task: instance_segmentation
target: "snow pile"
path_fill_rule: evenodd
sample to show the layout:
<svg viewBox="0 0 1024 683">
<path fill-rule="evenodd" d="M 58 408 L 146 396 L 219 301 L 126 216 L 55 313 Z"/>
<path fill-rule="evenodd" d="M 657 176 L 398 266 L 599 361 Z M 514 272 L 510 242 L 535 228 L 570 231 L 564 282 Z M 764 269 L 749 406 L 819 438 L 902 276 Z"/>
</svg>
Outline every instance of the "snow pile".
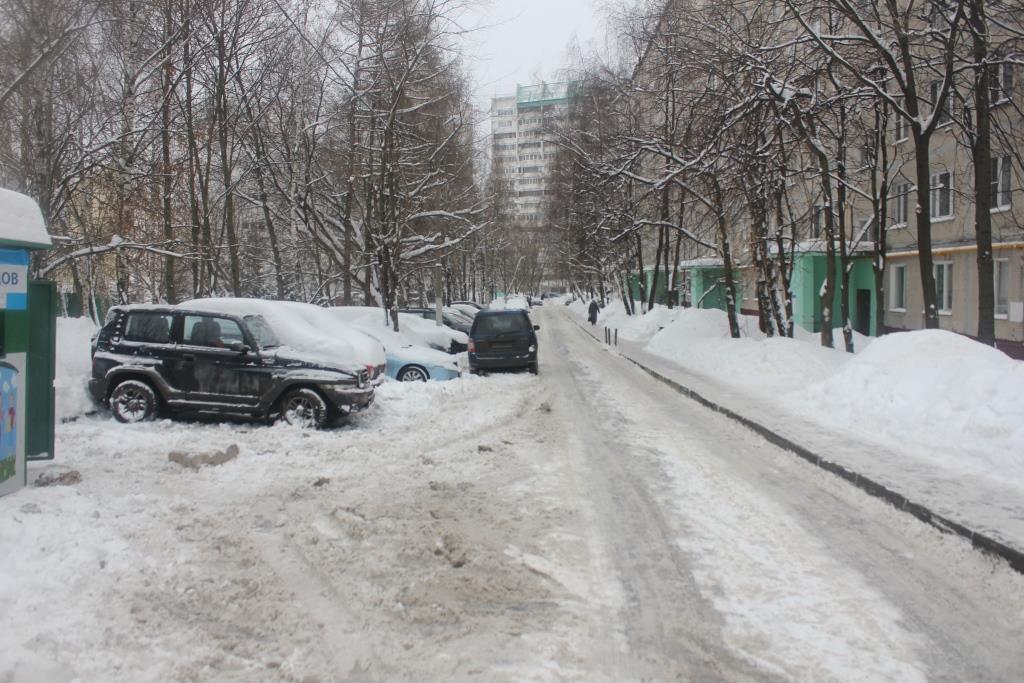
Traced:
<svg viewBox="0 0 1024 683">
<path fill-rule="evenodd" d="M 381 344 L 352 326 L 329 314 L 326 309 L 307 303 L 238 298 L 192 300 L 179 304 L 180 308 L 248 315 L 260 315 L 266 320 L 284 346 L 279 352 L 283 356 L 316 363 L 337 366 L 351 364 L 354 368 L 369 365 L 382 365 L 385 361 Z"/>
<path fill-rule="evenodd" d="M 716 309 L 677 308 L 671 311 L 659 306 L 644 316 L 627 316 L 621 302 L 612 302 L 599 315 L 598 325 L 619 329 L 619 337 L 642 344 L 645 351 L 671 361 L 699 375 L 725 383 L 766 404 L 781 405 L 794 414 L 818 423 L 876 439 L 907 445 L 916 454 L 927 453 L 927 463 L 986 477 L 1024 487 L 1024 363 L 953 332 L 927 330 L 887 335 L 876 339 L 854 334 L 855 354 L 843 352 L 841 331 L 836 329 L 836 350 L 820 346 L 818 334 L 797 328 L 794 338 L 763 336 L 755 316 L 740 316 L 741 339 L 731 339 L 726 312 Z M 588 303 L 578 302 L 572 306 L 573 313 L 585 317 Z"/>
<path fill-rule="evenodd" d="M 94 405 L 88 392 L 87 384 L 91 374 L 91 339 L 97 329 L 91 318 L 58 318 L 56 336 L 55 401 L 55 413 L 57 422 L 80 416 L 94 409 Z"/>
<path fill-rule="evenodd" d="M 674 319 L 650 338 L 646 350 L 703 374 L 747 387 L 755 387 L 770 392 L 798 389 L 810 381 L 823 379 L 852 357 L 848 353 L 822 347 L 816 343 L 781 337 L 766 338 L 758 332 L 758 337 L 746 336 L 736 340 L 730 337 L 726 312 L 716 309 L 687 309 L 676 309 Z"/>
<path fill-rule="evenodd" d="M 799 401 L 809 409 L 817 405 L 822 420 L 845 425 L 868 425 L 897 439 L 933 449 L 934 456 L 948 466 L 964 465 L 977 472 L 1011 480 L 1024 488 L 1024 365 L 999 351 L 957 334 L 936 329 L 884 335 L 860 354 L 822 380 L 811 384 L 803 391 Z"/>
</svg>

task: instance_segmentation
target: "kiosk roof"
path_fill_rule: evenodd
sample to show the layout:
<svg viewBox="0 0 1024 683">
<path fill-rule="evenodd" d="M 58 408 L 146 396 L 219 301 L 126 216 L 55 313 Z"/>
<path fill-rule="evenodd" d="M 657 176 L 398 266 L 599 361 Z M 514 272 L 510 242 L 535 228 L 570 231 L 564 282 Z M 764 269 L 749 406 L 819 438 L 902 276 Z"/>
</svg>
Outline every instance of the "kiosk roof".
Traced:
<svg viewBox="0 0 1024 683">
<path fill-rule="evenodd" d="M 0 188 L 0 246 L 16 246 L 32 248 L 51 247 L 51 241 L 46 229 L 38 204 L 31 197 L 9 190 Z"/>
</svg>

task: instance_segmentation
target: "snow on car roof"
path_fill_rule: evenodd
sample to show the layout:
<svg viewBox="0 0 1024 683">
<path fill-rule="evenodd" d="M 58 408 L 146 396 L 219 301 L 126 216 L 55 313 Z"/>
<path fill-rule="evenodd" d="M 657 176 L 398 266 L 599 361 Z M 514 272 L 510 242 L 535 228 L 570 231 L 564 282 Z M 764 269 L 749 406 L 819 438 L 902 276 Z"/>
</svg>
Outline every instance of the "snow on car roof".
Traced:
<svg viewBox="0 0 1024 683">
<path fill-rule="evenodd" d="M 378 307 L 336 307 L 327 309 L 331 314 L 364 331 L 383 343 L 388 353 L 401 357 L 404 361 L 458 367 L 457 357 L 431 347 L 431 340 L 424 338 L 424 334 L 429 335 L 433 330 L 450 328 L 438 328 L 436 324 L 412 314 L 400 313 L 400 332 L 396 333 L 385 316 L 383 309 Z M 438 338 L 435 336 L 434 341 L 441 341 L 437 345 L 447 348 L 450 343 L 449 335 Z"/>
<path fill-rule="evenodd" d="M 385 363 L 383 350 L 380 343 L 352 326 L 348 325 L 327 313 L 327 309 L 308 303 L 241 298 L 213 298 L 188 301 L 176 306 L 179 310 L 219 312 L 240 315 L 260 315 L 265 319 L 283 344 L 306 354 L 314 361 L 336 364 L 341 360 L 352 360 L 363 365 L 380 365 Z"/>
<path fill-rule="evenodd" d="M 48 247 L 52 244 L 44 223 L 42 214 L 37 203 L 31 197 L 9 190 L 0 188 L 0 241 L 14 246 L 35 247 Z"/>
<path fill-rule="evenodd" d="M 399 312 L 400 334 L 412 343 L 425 346 L 431 346 L 448 349 L 453 341 L 462 344 L 468 344 L 468 336 L 464 333 L 443 325 L 439 326 L 432 320 L 427 320 L 415 314 Z M 390 330 L 390 322 L 382 308 L 361 306 L 345 306 L 328 309 L 340 318 L 362 326 L 371 327 L 377 335 L 377 329 Z"/>
</svg>

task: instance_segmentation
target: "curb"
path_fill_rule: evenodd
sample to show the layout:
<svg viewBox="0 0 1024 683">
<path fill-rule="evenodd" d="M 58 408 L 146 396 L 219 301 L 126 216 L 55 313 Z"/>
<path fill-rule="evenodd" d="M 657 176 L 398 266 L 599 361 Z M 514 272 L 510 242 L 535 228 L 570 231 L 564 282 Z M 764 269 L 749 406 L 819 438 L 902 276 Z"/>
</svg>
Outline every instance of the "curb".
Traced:
<svg viewBox="0 0 1024 683">
<path fill-rule="evenodd" d="M 969 540 L 974 548 L 1003 559 L 1017 572 L 1024 574 L 1024 552 L 935 512 L 923 505 L 915 502 L 884 485 L 817 454 L 807 448 L 761 424 L 709 399 L 697 392 L 620 353 L 619 356 L 679 393 L 741 424 L 776 446 L 792 453 L 809 463 L 840 477 L 870 495 L 883 500 L 899 510 L 906 512 L 945 533 L 952 533 Z M 590 334 L 581 324 L 574 320 L 575 325 L 600 344 L 600 339 Z"/>
</svg>

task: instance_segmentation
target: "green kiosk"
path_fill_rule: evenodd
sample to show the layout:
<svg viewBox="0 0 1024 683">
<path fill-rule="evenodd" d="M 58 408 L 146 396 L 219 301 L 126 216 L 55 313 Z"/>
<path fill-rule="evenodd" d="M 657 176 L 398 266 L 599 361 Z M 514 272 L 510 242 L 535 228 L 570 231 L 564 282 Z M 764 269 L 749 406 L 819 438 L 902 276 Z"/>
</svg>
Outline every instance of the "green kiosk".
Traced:
<svg viewBox="0 0 1024 683">
<path fill-rule="evenodd" d="M 54 451 L 54 394 L 56 289 L 52 282 L 28 281 L 30 250 L 49 248 L 51 244 L 39 207 L 31 198 L 12 191 L 0 189 L 0 495 L 10 494 L 27 484 L 26 460 L 52 459 Z"/>
</svg>

